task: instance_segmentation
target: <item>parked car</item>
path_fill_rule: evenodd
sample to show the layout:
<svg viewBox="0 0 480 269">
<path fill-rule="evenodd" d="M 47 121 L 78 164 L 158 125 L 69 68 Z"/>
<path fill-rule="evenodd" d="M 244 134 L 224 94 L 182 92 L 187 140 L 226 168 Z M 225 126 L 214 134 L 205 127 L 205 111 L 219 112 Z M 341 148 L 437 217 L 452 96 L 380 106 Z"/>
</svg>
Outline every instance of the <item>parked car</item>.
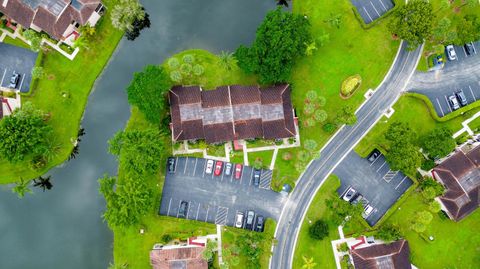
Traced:
<svg viewBox="0 0 480 269">
<path fill-rule="evenodd" d="M 249 230 L 253 230 L 253 226 L 255 217 L 255 212 L 251 210 L 249 210 L 248 212 L 247 210 L 246 216 L 245 229 Z"/>
<path fill-rule="evenodd" d="M 169 157 L 167 162 L 168 172 L 169 173 L 175 173 L 175 158 L 171 157 Z"/>
<path fill-rule="evenodd" d="M 363 196 L 361 194 L 357 193 L 357 195 L 349 202 L 353 205 L 356 205 L 357 204 L 362 200 Z"/>
<path fill-rule="evenodd" d="M 259 186 L 260 182 L 261 170 L 257 169 L 254 169 L 253 176 L 254 186 Z"/>
<path fill-rule="evenodd" d="M 342 197 L 344 201 L 350 202 L 354 197 L 357 192 L 357 191 L 350 186 L 351 187 L 348 187 L 346 191 L 344 193 Z"/>
<path fill-rule="evenodd" d="M 213 170 L 214 161 L 212 160 L 207 160 L 206 168 L 205 173 L 207 174 L 211 174 Z"/>
<path fill-rule="evenodd" d="M 363 215 L 362 213 L 363 218 L 368 218 L 370 216 L 374 209 L 371 205 L 367 204 L 364 208 L 364 210 Z"/>
<path fill-rule="evenodd" d="M 473 43 L 466 43 L 464 46 L 465 50 L 467 55 L 471 55 L 474 54 L 474 48 L 472 44 Z"/>
<path fill-rule="evenodd" d="M 244 213 L 242 212 L 237 212 L 235 220 L 235 227 L 238 228 L 243 228 Z"/>
<path fill-rule="evenodd" d="M 235 167 L 235 179 L 239 179 L 241 178 L 242 170 L 242 165 L 240 164 L 236 164 Z"/>
<path fill-rule="evenodd" d="M 446 50 L 448 58 L 452 61 L 457 59 L 457 56 L 454 48 L 453 45 L 448 45 L 447 47 L 446 45 Z"/>
<path fill-rule="evenodd" d="M 7 87 L 14 89 L 16 89 L 19 81 L 20 79 L 20 74 L 15 72 L 14 70 L 12 76 L 10 79 L 9 86 Z"/>
<path fill-rule="evenodd" d="M 178 213 L 178 217 L 181 218 L 186 218 L 188 211 L 188 202 L 184 201 L 181 201 L 181 202 Z"/>
<path fill-rule="evenodd" d="M 455 94 L 459 101 L 462 106 L 466 106 L 468 103 L 464 93 L 463 90 L 461 90 L 455 93 Z"/>
<path fill-rule="evenodd" d="M 225 164 L 225 174 L 226 176 L 230 176 L 232 172 L 232 163 L 229 162 Z"/>
<path fill-rule="evenodd" d="M 260 215 L 257 215 L 256 220 L 255 231 L 259 232 L 263 232 L 264 228 L 264 217 Z"/>
<path fill-rule="evenodd" d="M 215 176 L 219 176 L 222 173 L 223 163 L 222 161 L 217 161 L 215 167 L 214 174 Z"/>
<path fill-rule="evenodd" d="M 452 110 L 456 110 L 460 108 L 459 103 L 455 95 L 455 94 L 452 95 L 448 97 L 448 98 L 450 105 L 452 109 Z"/>
<path fill-rule="evenodd" d="M 381 155 L 380 151 L 376 149 L 374 149 L 370 154 L 368 157 L 368 161 L 372 163 Z"/>
</svg>

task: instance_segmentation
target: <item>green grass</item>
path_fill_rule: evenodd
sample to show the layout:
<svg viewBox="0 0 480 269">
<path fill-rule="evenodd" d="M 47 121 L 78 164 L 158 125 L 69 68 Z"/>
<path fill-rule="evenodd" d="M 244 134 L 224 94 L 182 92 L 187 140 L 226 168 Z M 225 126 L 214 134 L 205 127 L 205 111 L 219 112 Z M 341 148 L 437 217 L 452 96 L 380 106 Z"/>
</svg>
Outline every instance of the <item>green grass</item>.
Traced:
<svg viewBox="0 0 480 269">
<path fill-rule="evenodd" d="M 49 52 L 44 56 L 44 68 L 47 78 L 39 80 L 36 89 L 28 96 L 23 96 L 22 102 L 30 101 L 38 108 L 50 114 L 49 124 L 53 127 L 54 144 L 59 146 L 57 153 L 51 161 L 41 170 L 31 170 L 28 160 L 13 164 L 5 160 L 0 161 L 0 184 L 10 183 L 24 179 L 32 179 L 43 174 L 51 168 L 64 162 L 70 154 L 73 147 L 72 141 L 76 139 L 79 126 L 89 94 L 96 79 L 102 71 L 121 38 L 123 33 L 113 28 L 110 23 L 108 11 L 98 25 L 96 35 L 90 50 L 82 49 L 72 62 L 54 50 Z M 108 0 L 103 2 L 108 8 L 116 0 Z M 64 93 L 68 97 L 63 97 Z"/>
<path fill-rule="evenodd" d="M 17 38 L 18 39 L 14 39 L 7 35 L 4 39 L 3 42 L 4 43 L 20 47 L 28 49 L 30 49 L 30 46 L 21 40 Z"/>
<path fill-rule="evenodd" d="M 479 117 L 475 119 L 468 124 L 468 125 L 472 130 L 473 131 L 475 132 L 475 130 L 479 130 L 480 126 L 480 117 Z"/>
<path fill-rule="evenodd" d="M 326 207 L 325 202 L 328 199 L 337 196 L 336 190 L 340 185 L 339 179 L 332 174 L 325 182 L 314 198 L 306 214 L 304 223 L 302 224 L 297 241 L 293 263 L 293 268 L 301 268 L 304 263 L 302 257 L 313 258 L 315 263 L 317 264 L 316 268 L 335 268 L 335 262 L 331 245 L 331 241 L 339 238 L 337 227 L 329 222 L 329 236 L 321 241 L 311 239 L 308 233 L 309 227 L 312 225 L 308 222 L 314 222 L 319 219 L 327 220 L 329 215 L 334 214 Z"/>
<path fill-rule="evenodd" d="M 250 166 L 252 166 L 255 162 L 257 160 L 261 162 L 263 167 L 268 168 L 270 165 L 273 155 L 274 150 L 267 150 L 269 151 L 250 152 L 248 154 L 248 158 Z"/>
</svg>

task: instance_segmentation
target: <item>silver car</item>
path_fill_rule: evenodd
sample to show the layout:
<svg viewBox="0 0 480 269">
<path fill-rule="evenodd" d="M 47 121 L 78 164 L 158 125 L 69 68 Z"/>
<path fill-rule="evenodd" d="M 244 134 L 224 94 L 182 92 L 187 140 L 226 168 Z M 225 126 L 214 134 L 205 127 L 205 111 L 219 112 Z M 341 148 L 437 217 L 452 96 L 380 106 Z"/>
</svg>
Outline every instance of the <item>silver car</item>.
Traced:
<svg viewBox="0 0 480 269">
<path fill-rule="evenodd" d="M 242 212 L 237 212 L 235 220 L 235 227 L 238 228 L 243 228 L 244 213 Z"/>
<path fill-rule="evenodd" d="M 448 98 L 450 105 L 452 109 L 452 110 L 456 110 L 460 108 L 459 102 L 458 101 L 455 95 L 455 94 L 452 95 L 448 97 Z"/>
<path fill-rule="evenodd" d="M 452 61 L 457 59 L 457 56 L 454 48 L 453 45 L 450 45 L 446 46 L 447 55 L 449 59 L 450 60 Z"/>
</svg>

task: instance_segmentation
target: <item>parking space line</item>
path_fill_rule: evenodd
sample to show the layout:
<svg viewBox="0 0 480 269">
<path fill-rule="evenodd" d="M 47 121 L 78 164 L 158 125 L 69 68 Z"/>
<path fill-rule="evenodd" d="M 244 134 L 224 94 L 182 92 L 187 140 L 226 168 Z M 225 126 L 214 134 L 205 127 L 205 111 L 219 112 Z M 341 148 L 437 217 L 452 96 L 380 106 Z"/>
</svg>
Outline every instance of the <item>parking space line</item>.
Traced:
<svg viewBox="0 0 480 269">
<path fill-rule="evenodd" d="M 380 0 L 379 1 L 385 10 L 386 12 L 387 10 L 387 9 L 383 3 L 383 2 L 384 1 Z"/>
<path fill-rule="evenodd" d="M 199 212 L 200 204 L 199 202 L 197 209 L 196 217 L 195 220 L 199 220 L 198 219 Z"/>
<path fill-rule="evenodd" d="M 469 84 L 469 89 L 475 101 L 477 101 L 477 100 L 470 85 Z"/>
<path fill-rule="evenodd" d="M 186 157 L 185 166 L 184 165 L 184 170 L 183 174 L 187 173 L 186 172 L 186 171 L 188 164 L 188 157 Z"/>
<path fill-rule="evenodd" d="M 376 171 L 377 173 L 386 163 L 386 159 L 384 162 Z"/>
<path fill-rule="evenodd" d="M 209 205 L 207 205 L 207 210 L 205 220 L 206 223 L 208 219 L 209 208 Z"/>
<path fill-rule="evenodd" d="M 252 183 L 252 178 L 254 169 L 251 169 L 251 173 L 249 179 L 250 177 L 249 183 L 249 187 Z"/>
<path fill-rule="evenodd" d="M 170 207 L 171 207 L 172 198 L 170 198 L 168 207 L 167 212 L 167 216 L 169 216 Z"/>
<path fill-rule="evenodd" d="M 198 158 L 195 158 L 195 163 L 193 172 L 193 176 L 195 176 L 197 164 L 198 162 Z"/>
<path fill-rule="evenodd" d="M 379 12 L 378 12 L 376 8 L 370 0 L 370 3 L 373 8 L 379 17 L 381 16 Z"/>
<path fill-rule="evenodd" d="M 441 111 L 442 115 L 442 118 L 445 114 L 441 105 L 437 97 L 436 100 Z"/>
<path fill-rule="evenodd" d="M 444 96 L 447 106 L 448 107 L 450 112 L 452 112 L 451 107 L 450 106 L 446 95 L 444 95 Z"/>
<path fill-rule="evenodd" d="M 383 155 L 381 154 L 369 165 L 371 166 L 379 159 L 381 159 L 379 158 Z"/>
<path fill-rule="evenodd" d="M 179 203 L 177 211 L 177 213 L 176 217 L 178 218 L 179 210 L 178 209 L 180 209 L 181 203 L 182 202 L 180 199 Z"/>
<path fill-rule="evenodd" d="M 373 20 L 369 13 L 368 12 L 363 5 L 363 8 L 366 13 L 370 19 L 371 21 L 370 22 L 374 21 Z"/>
<path fill-rule="evenodd" d="M 205 159 L 204 164 L 202 178 L 205 178 L 205 174 L 206 166 L 208 161 L 209 160 Z"/>
<path fill-rule="evenodd" d="M 7 68 L 5 68 L 2 78 L 1 83 L 0 81 L 0 86 L 3 85 L 4 78 L 6 74 Z"/>
<path fill-rule="evenodd" d="M 174 171 L 177 171 L 178 159 L 180 158 L 176 157 L 175 158 L 175 166 Z"/>
<path fill-rule="evenodd" d="M 465 57 L 469 57 L 468 56 L 464 47 L 465 46 L 462 46 L 463 52 L 464 50 Z"/>
<path fill-rule="evenodd" d="M 402 180 L 395 188 L 395 190 L 398 189 L 398 188 L 404 181 L 407 177 L 406 175 Z"/>
<path fill-rule="evenodd" d="M 186 217 L 184 218 L 189 219 L 188 216 L 190 209 L 191 201 L 188 201 L 187 208 Z"/>
<path fill-rule="evenodd" d="M 22 77 L 22 79 L 20 83 L 20 85 L 18 89 L 21 91 L 23 83 L 25 78 L 25 74 L 24 74 L 20 77 Z"/>
<path fill-rule="evenodd" d="M 471 42 L 471 43 L 473 47 L 474 53 L 477 54 L 477 53 L 474 42 Z"/>
</svg>

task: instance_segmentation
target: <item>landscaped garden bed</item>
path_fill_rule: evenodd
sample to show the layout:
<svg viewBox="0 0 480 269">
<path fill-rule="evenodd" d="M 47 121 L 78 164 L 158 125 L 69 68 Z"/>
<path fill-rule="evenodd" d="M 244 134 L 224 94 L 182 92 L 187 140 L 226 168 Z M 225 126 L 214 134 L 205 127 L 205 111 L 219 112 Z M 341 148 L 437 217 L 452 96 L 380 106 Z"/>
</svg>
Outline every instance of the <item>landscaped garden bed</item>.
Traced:
<svg viewBox="0 0 480 269">
<path fill-rule="evenodd" d="M 348 98 L 354 94 L 355 92 L 361 85 L 362 80 L 360 75 L 357 74 L 349 77 L 342 82 L 340 93 L 343 99 L 344 98 Z"/>
</svg>

